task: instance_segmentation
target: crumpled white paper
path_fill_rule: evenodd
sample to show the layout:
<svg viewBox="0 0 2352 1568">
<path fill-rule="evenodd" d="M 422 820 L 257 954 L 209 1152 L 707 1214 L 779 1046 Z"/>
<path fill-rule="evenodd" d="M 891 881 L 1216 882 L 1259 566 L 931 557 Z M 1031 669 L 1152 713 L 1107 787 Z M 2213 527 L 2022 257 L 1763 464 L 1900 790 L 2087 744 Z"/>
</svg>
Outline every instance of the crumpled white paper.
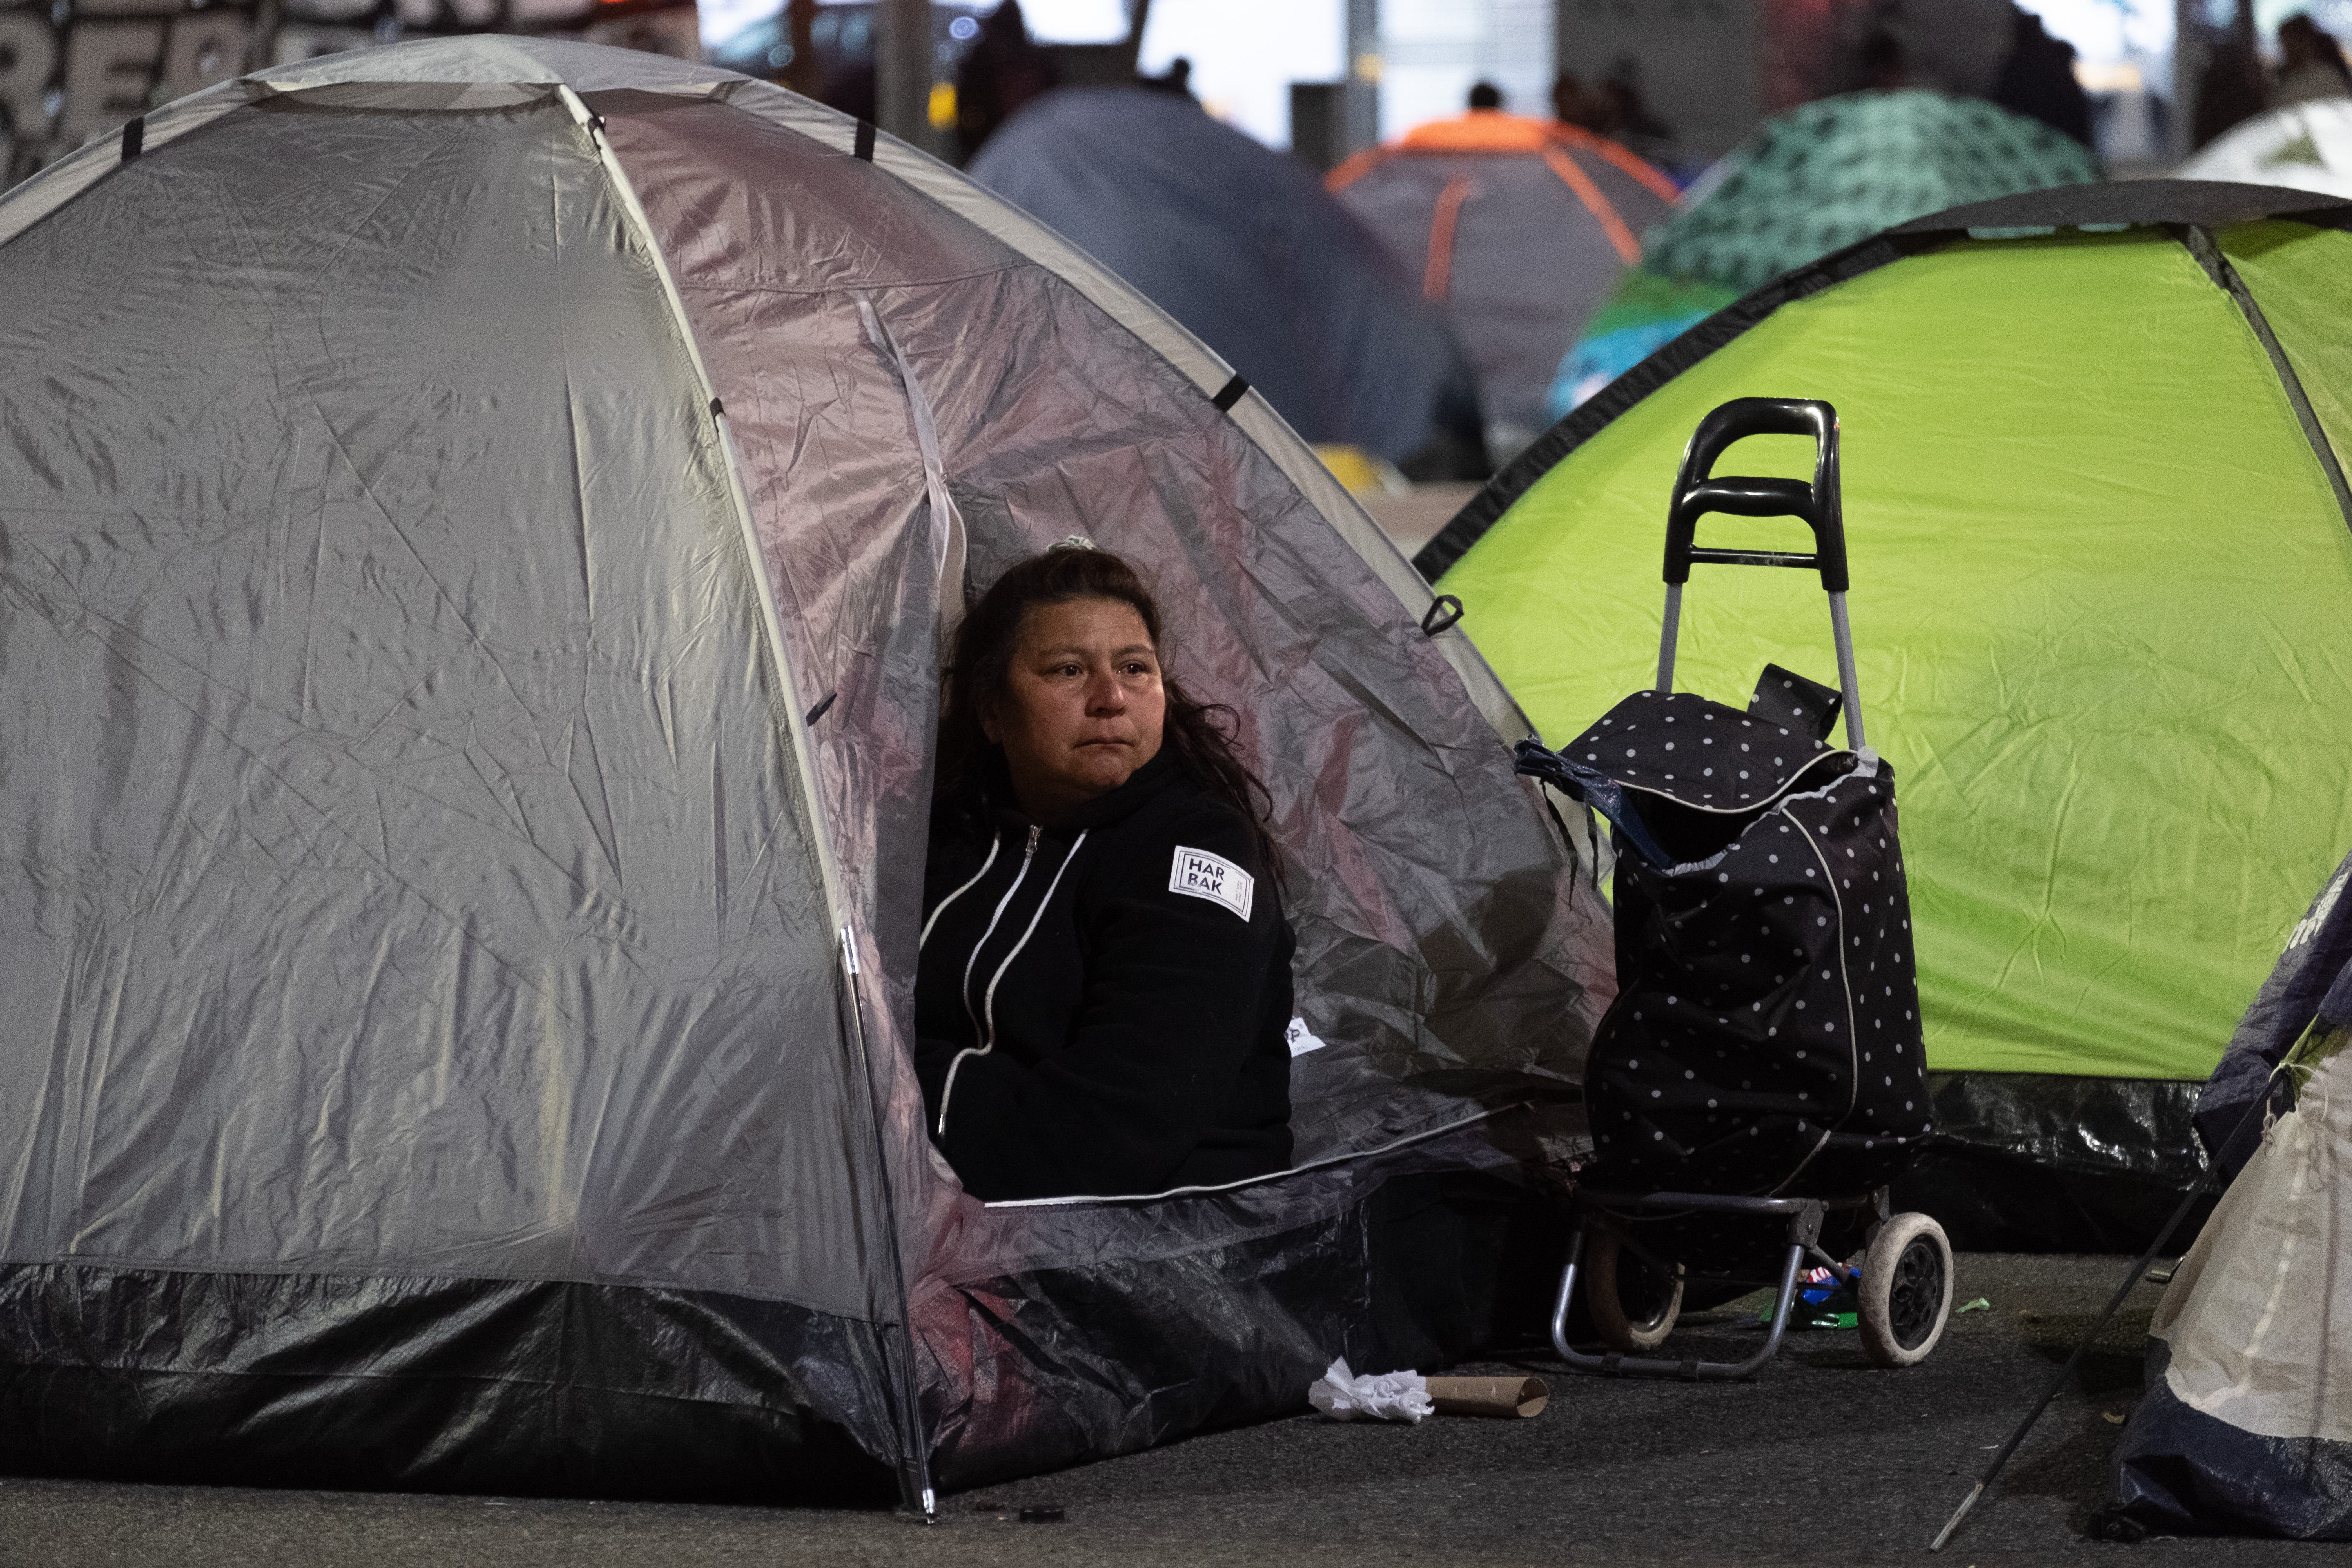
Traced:
<svg viewBox="0 0 2352 1568">
<path fill-rule="evenodd" d="M 1310 1386 L 1307 1396 L 1312 1406 L 1332 1419 L 1346 1421 L 1362 1415 L 1416 1424 L 1434 1412 L 1423 1375 L 1408 1370 L 1370 1376 L 1353 1375 L 1344 1358 L 1336 1359 L 1322 1377 Z"/>
</svg>

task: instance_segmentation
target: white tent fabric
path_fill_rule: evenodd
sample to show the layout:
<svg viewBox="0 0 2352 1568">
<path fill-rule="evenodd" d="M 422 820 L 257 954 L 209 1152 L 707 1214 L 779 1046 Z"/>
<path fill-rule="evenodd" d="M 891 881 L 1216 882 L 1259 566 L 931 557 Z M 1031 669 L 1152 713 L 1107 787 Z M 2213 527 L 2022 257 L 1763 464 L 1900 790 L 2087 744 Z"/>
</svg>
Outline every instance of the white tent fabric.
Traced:
<svg viewBox="0 0 2352 1568">
<path fill-rule="evenodd" d="M 2197 153 L 2179 167 L 2174 177 L 2305 189 L 2333 196 L 2352 198 L 2352 97 L 2315 100 L 2273 110 L 2240 124 Z"/>
<path fill-rule="evenodd" d="M 2111 1462 L 2107 1503 L 2094 1521 L 2094 1533 L 2130 1541 L 2156 1532 L 2270 1534 L 2306 1540 L 2352 1541 L 2352 965 L 2340 965 L 2325 996 L 2296 1009 L 2310 1020 L 2255 1093 L 2242 1076 L 2204 1134 L 2226 1170 L 2242 1155 L 2244 1163 L 2178 1268 L 2148 1330 L 2148 1387 L 2119 1437 Z M 2267 986 L 2248 1021 L 2274 1021 L 2283 993 Z M 2334 900 L 2325 898 L 2295 943 L 2329 923 Z M 2341 948 L 2342 928 L 2321 931 L 2319 945 Z"/>
<path fill-rule="evenodd" d="M 2352 1060 L 2331 1050 L 2310 1069 L 2294 1107 L 2277 1118 L 2186 1257 L 2151 1321 L 2149 1333 L 2170 1347 L 2164 1381 L 2183 1405 L 2261 1436 L 2352 1443 L 2352 1293 L 2330 1285 L 2352 1252 Z"/>
</svg>

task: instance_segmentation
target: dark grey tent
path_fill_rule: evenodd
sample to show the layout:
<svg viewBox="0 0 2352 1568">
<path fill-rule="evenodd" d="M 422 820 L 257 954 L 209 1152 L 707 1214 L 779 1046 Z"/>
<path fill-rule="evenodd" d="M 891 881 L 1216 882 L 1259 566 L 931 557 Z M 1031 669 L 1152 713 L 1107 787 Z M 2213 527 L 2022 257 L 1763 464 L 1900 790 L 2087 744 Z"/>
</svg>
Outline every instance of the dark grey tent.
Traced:
<svg viewBox="0 0 2352 1568">
<path fill-rule="evenodd" d="M 1423 633 L 1428 590 L 1263 401 L 1133 290 L 962 176 L 778 88 L 646 55 L 485 37 L 398 46 L 247 77 L 152 113 L 1 197 L 0 805 L 0 1468 L 164 1479 L 671 1494 L 839 1496 L 896 1473 L 909 1499 L 1294 1407 L 1324 1363 L 1442 1360 L 1492 1323 L 1504 1234 L 1524 1220 L 1530 1162 L 1582 1147 L 1570 1091 L 1609 981 L 1606 911 L 1518 781 L 1501 740 L 1525 724 L 1458 632 Z M 1133 556 L 1176 606 L 1175 667 L 1243 715 L 1291 856 L 1300 1014 L 1323 1046 L 1295 1060 L 1297 1170 L 1227 1190 L 982 1205 L 929 1151 L 908 1053 L 941 618 L 1010 561 L 1076 531 Z M 1482 1204 L 1436 1261 L 1375 1220 L 1408 1183 L 1423 1203 Z"/>
<path fill-rule="evenodd" d="M 1147 88 L 1064 88 L 1040 98 L 993 135 L 971 164 L 972 177 L 1055 229 L 1161 308 L 1227 361 L 1309 442 L 1353 445 L 1405 466 L 1416 478 L 1485 477 L 1483 444 L 1474 370 L 1440 313 L 1372 231 L 1323 190 L 1311 168 L 1213 120 L 1187 97 Z"/>
</svg>

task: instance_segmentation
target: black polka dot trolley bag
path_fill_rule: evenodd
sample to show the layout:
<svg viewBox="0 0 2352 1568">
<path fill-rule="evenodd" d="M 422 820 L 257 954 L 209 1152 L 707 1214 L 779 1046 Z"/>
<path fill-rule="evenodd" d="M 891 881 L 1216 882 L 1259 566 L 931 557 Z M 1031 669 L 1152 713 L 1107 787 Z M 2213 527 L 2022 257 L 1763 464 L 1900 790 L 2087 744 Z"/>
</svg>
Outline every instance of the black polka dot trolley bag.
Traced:
<svg viewBox="0 0 2352 1568">
<path fill-rule="evenodd" d="M 1557 753 L 1530 740 L 1518 747 L 1519 767 L 1597 812 L 1612 825 L 1619 995 L 1599 1026 L 1588 1058 L 1585 1093 L 1595 1147 L 1553 1316 L 1556 1348 L 1580 1370 L 1706 1377 L 1748 1377 L 1775 1355 L 1793 1304 L 1812 1321 L 1853 1321 L 1871 1360 L 1899 1366 L 1925 1358 L 1949 1313 L 1952 1270 L 1948 1240 L 1927 1215 L 1891 1213 L 1885 1188 L 1931 1129 L 1894 771 L 1864 741 L 1849 620 L 1835 410 L 1822 401 L 1742 398 L 1716 408 L 1696 428 L 1675 480 L 1666 529 L 1664 614 L 1656 689 L 1631 694 Z M 1681 598 L 1695 563 L 1816 570 L 1827 593 L 1840 683 L 1833 689 L 1768 663 L 1744 710 L 1673 689 Z M 1778 1288 L 1767 1342 L 1740 1361 L 1656 1356 L 1689 1293 L 1718 1300 L 1764 1282 Z M 1806 435 L 1816 446 L 1812 480 L 1713 476 L 1726 448 L 1756 435 Z M 1697 545 L 1698 520 L 1712 513 L 1801 519 L 1812 531 L 1811 553 Z M 1605 1352 L 1571 1349 L 1571 1310 L 1581 1271 L 1583 1315 Z M 1845 745 L 1831 742 L 1842 714 Z"/>
</svg>

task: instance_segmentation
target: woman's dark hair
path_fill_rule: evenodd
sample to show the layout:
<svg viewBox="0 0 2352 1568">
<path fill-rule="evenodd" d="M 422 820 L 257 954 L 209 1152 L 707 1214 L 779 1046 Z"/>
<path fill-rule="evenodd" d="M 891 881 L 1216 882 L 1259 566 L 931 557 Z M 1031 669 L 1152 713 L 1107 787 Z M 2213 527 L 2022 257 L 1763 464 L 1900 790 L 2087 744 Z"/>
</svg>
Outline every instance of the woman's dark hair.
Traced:
<svg viewBox="0 0 2352 1568">
<path fill-rule="evenodd" d="M 1131 565 L 1110 551 L 1064 543 L 1018 563 L 1001 575 L 965 616 L 955 633 L 940 730 L 936 801 L 941 809 L 959 814 L 976 814 L 990 743 L 981 718 L 1004 694 L 1023 622 L 1033 609 L 1087 599 L 1113 600 L 1134 608 L 1163 658 L 1161 681 L 1166 702 L 1161 744 L 1192 783 L 1231 804 L 1249 825 L 1263 866 L 1277 883 L 1282 879 L 1285 859 L 1266 824 L 1272 796 L 1235 752 L 1236 715 L 1225 705 L 1195 701 L 1165 667 L 1162 619 L 1155 598 Z"/>
</svg>

